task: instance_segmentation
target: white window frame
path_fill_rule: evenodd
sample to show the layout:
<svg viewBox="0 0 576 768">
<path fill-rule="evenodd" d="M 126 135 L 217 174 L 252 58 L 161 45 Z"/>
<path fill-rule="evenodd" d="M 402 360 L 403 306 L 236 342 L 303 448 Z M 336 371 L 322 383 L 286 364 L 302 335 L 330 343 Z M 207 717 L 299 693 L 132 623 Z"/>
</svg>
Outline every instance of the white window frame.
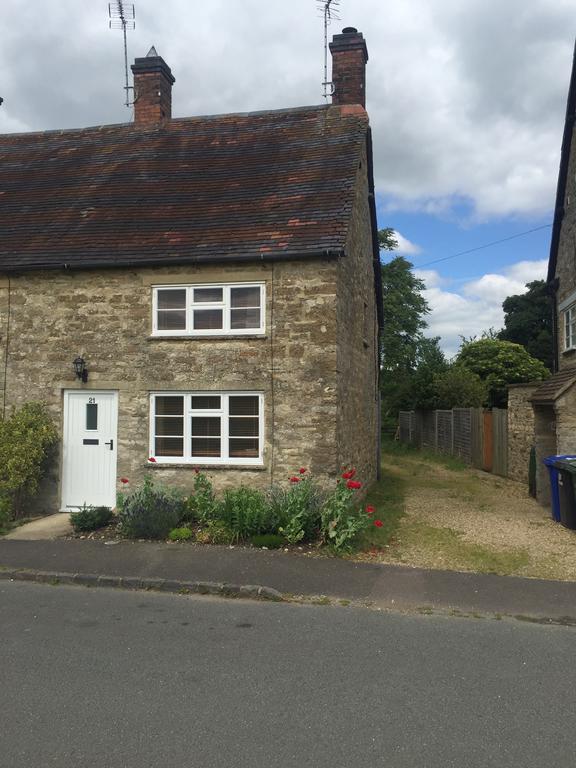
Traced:
<svg viewBox="0 0 576 768">
<path fill-rule="evenodd" d="M 576 302 L 563 310 L 564 347 L 564 351 L 568 351 L 576 349 Z"/>
<path fill-rule="evenodd" d="M 264 396 L 262 392 L 250 391 L 159 391 L 150 393 L 149 444 L 149 456 L 155 458 L 157 464 L 191 464 L 195 466 L 207 465 L 244 466 L 262 466 L 264 462 L 263 458 L 264 442 Z M 258 456 L 253 458 L 241 457 L 232 457 L 228 456 L 229 444 L 229 398 L 242 396 L 259 398 L 259 415 Z M 155 455 L 155 400 L 157 396 L 166 397 L 184 397 L 184 457 L 177 456 L 173 457 Z M 218 457 L 195 457 L 191 455 L 191 416 L 221 417 L 221 441 L 222 455 Z M 208 397 L 218 395 L 221 399 L 221 408 L 216 410 L 208 409 L 192 410 L 192 397 Z"/>
<path fill-rule="evenodd" d="M 261 335 L 265 334 L 266 295 L 265 282 L 237 282 L 235 283 L 205 283 L 156 285 L 152 286 L 152 337 L 189 337 Z M 256 328 L 245 328 L 235 329 L 231 328 L 231 292 L 232 288 L 258 288 L 260 292 L 260 325 Z M 158 290 L 186 290 L 186 328 L 178 330 L 158 330 Z M 193 329 L 194 309 L 221 309 L 223 313 L 223 327 L 219 329 Z M 223 289 L 223 302 L 211 302 L 193 303 L 194 289 L 202 289 L 204 288 Z"/>
</svg>

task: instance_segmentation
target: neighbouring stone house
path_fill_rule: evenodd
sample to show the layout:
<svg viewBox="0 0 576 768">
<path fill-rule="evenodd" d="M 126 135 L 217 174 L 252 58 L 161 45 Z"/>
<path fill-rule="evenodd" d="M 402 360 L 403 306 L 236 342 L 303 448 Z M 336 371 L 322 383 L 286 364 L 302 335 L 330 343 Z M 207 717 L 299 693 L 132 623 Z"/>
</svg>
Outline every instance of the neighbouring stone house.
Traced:
<svg viewBox="0 0 576 768">
<path fill-rule="evenodd" d="M 548 273 L 548 282 L 554 305 L 555 374 L 532 393 L 531 400 L 534 407 L 538 498 L 544 504 L 550 503 L 550 492 L 546 469 L 541 461 L 544 457 L 557 454 L 576 454 L 576 142 L 574 138 L 576 111 L 576 56 L 571 74 L 562 147 Z"/>
<path fill-rule="evenodd" d="M 369 120 L 365 108 L 365 70 L 368 54 L 362 34 L 349 27 L 332 40 L 334 93 L 332 104 L 254 113 L 175 119 L 171 117 L 173 75 L 156 50 L 134 62 L 135 123 L 71 130 L 0 136 L 0 390 L 3 412 L 37 398 L 47 402 L 62 431 L 61 453 L 40 503 L 45 512 L 88 504 L 114 505 L 120 476 L 136 483 L 152 468 L 161 481 L 189 488 L 195 466 L 207 467 L 218 487 L 243 483 L 261 487 L 286 480 L 303 465 L 324 481 L 337 475 L 342 464 L 354 463 L 365 483 L 376 479 L 379 435 L 378 336 L 381 319 L 381 290 Z"/>
</svg>

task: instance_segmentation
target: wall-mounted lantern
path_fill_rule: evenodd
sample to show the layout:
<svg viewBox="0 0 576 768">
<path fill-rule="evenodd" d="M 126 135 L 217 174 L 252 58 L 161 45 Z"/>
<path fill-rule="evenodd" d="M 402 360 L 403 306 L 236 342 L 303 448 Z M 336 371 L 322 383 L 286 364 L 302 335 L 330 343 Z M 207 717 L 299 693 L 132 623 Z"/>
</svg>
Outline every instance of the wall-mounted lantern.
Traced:
<svg viewBox="0 0 576 768">
<path fill-rule="evenodd" d="M 85 360 L 79 356 L 73 362 L 73 367 L 77 378 L 79 378 L 85 384 L 88 380 L 88 372 Z"/>
</svg>

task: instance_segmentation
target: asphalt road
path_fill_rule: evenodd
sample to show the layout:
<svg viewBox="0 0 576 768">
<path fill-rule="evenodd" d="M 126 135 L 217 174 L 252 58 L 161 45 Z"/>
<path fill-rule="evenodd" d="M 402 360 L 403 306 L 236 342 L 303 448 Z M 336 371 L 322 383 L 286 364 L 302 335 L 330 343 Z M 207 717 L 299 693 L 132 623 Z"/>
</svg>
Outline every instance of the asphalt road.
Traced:
<svg viewBox="0 0 576 768">
<path fill-rule="evenodd" d="M 576 629 L 514 621 L 379 613 L 361 609 L 223 601 L 148 593 L 0 582 L 0 768 L 158 768 L 219 767 L 404 768 L 514 768 L 574 768 L 576 748 Z"/>
</svg>

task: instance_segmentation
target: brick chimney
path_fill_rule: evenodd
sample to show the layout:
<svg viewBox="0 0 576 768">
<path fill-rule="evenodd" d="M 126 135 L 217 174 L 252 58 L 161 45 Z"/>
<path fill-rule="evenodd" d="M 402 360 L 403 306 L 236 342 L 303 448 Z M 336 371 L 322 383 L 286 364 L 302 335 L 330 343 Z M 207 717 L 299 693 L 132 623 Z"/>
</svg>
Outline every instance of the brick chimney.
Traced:
<svg viewBox="0 0 576 768">
<path fill-rule="evenodd" d="M 137 126 L 149 126 L 158 125 L 171 119 L 172 108 L 172 86 L 175 81 L 170 69 L 162 57 L 158 55 L 153 45 L 145 58 L 136 58 L 134 63 L 131 67 L 134 77 L 134 121 Z"/>
<path fill-rule="evenodd" d="M 365 108 L 366 104 L 365 88 L 366 80 L 366 64 L 368 60 L 368 53 L 366 44 L 362 34 L 352 27 L 345 27 L 340 34 L 334 35 L 330 47 L 332 58 L 332 78 L 334 89 L 332 97 L 333 105 L 349 105 L 358 104 Z"/>
</svg>

